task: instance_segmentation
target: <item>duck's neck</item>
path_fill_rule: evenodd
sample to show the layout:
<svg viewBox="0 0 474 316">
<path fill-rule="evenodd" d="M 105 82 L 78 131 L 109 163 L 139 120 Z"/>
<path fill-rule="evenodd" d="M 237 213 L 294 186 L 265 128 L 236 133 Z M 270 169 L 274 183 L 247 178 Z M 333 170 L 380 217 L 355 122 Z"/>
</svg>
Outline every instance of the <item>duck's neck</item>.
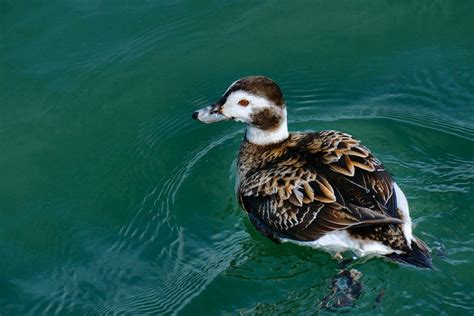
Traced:
<svg viewBox="0 0 474 316">
<path fill-rule="evenodd" d="M 264 130 L 259 128 L 255 126 L 249 125 L 247 126 L 246 135 L 246 139 L 251 143 L 258 145 L 266 145 L 278 143 L 283 141 L 287 139 L 289 135 L 287 124 L 286 115 L 285 115 L 280 123 L 279 127 L 269 130 Z"/>
</svg>

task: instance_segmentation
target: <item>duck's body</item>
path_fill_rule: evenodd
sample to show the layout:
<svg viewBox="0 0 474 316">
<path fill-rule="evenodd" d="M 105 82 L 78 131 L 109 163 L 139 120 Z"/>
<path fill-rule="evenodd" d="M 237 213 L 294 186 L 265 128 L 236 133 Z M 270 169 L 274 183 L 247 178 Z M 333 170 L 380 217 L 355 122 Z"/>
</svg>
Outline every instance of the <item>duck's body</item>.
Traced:
<svg viewBox="0 0 474 316">
<path fill-rule="evenodd" d="M 334 131 L 324 131 L 317 133 L 291 133 L 285 141 L 265 146 L 253 144 L 246 140 L 242 143 L 238 159 L 238 170 L 239 176 L 238 195 L 241 206 L 246 210 L 252 222 L 264 235 L 277 242 L 293 242 L 333 252 L 339 252 L 351 250 L 361 256 L 370 255 L 387 255 L 399 260 L 423 266 L 428 257 L 422 257 L 415 260 L 406 259 L 404 254 L 413 252 L 413 248 L 424 248 L 423 244 L 413 236 L 407 201 L 404 195 L 380 161 L 372 155 L 370 151 L 349 135 Z"/>
<path fill-rule="evenodd" d="M 272 81 L 263 77 L 248 77 L 240 80 L 231 85 L 217 105 L 220 109 L 206 108 L 206 112 L 197 112 L 194 117 L 205 122 L 226 119 L 232 118 L 246 122 L 249 126 L 238 156 L 238 197 L 240 204 L 258 230 L 275 242 L 293 242 L 337 253 L 350 250 L 361 256 L 370 255 L 382 255 L 395 260 L 421 267 L 431 267 L 431 260 L 428 248 L 412 234 L 412 226 L 406 197 L 379 160 L 365 147 L 350 135 L 335 131 L 323 131 L 316 133 L 288 133 L 286 121 L 286 108 L 278 86 Z M 214 115 L 210 120 L 207 115 Z"/>
</svg>

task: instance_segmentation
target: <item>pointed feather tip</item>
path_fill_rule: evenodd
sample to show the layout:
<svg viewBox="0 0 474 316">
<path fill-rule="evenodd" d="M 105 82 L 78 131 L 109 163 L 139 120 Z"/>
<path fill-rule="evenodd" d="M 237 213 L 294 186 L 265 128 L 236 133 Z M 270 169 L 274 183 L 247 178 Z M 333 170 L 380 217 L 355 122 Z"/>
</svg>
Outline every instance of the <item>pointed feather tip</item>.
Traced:
<svg viewBox="0 0 474 316">
<path fill-rule="evenodd" d="M 429 249 L 428 249 L 422 241 L 417 238 L 415 238 L 412 243 L 412 248 L 410 252 L 399 254 L 393 253 L 385 257 L 395 261 L 420 268 L 431 270 L 435 269 L 432 262 L 431 253 Z"/>
</svg>

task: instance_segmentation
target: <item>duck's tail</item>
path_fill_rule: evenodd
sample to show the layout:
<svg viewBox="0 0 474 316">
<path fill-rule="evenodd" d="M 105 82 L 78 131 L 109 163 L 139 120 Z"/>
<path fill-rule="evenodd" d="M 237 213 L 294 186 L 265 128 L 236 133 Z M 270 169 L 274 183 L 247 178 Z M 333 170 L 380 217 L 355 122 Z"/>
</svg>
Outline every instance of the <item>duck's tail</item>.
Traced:
<svg viewBox="0 0 474 316">
<path fill-rule="evenodd" d="M 400 254 L 394 253 L 387 255 L 387 257 L 395 261 L 415 266 L 421 268 L 431 269 L 433 268 L 431 256 L 431 251 L 425 243 L 421 240 L 416 237 L 414 237 L 411 244 L 411 250 Z"/>
</svg>

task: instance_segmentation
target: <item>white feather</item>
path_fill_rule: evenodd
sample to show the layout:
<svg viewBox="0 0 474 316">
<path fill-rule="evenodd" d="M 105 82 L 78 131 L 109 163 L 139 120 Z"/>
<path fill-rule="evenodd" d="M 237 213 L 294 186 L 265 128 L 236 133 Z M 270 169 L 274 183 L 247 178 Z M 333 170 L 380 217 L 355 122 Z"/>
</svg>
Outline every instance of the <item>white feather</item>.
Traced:
<svg viewBox="0 0 474 316">
<path fill-rule="evenodd" d="M 288 138 L 287 115 L 286 108 L 280 108 L 266 98 L 241 90 L 231 92 L 222 108 L 222 112 L 225 116 L 230 117 L 237 121 L 248 123 L 246 134 L 246 138 L 252 143 L 259 145 L 265 145 L 282 141 Z M 251 125 L 252 121 L 252 113 L 263 108 L 271 108 L 275 111 L 279 111 L 282 117 L 281 124 L 278 128 L 271 130 L 263 130 Z M 244 99 L 250 102 L 247 106 L 243 106 L 239 105 L 239 101 L 243 99 Z"/>
<path fill-rule="evenodd" d="M 394 183 L 394 188 L 397 201 L 397 206 L 400 211 L 401 211 L 402 215 L 403 224 L 402 225 L 402 230 L 405 238 L 409 247 L 411 248 L 411 243 L 414 238 L 413 236 L 412 229 L 412 223 L 411 218 L 409 212 L 409 208 L 407 200 L 404 194 L 396 183 Z"/>
<path fill-rule="evenodd" d="M 322 249 L 331 252 L 337 252 L 352 251 L 359 256 L 374 255 L 384 255 L 396 252 L 399 252 L 377 241 L 364 239 L 358 239 L 351 237 L 347 231 L 343 230 L 333 231 L 314 241 L 309 241 L 305 242 L 286 239 L 281 239 L 282 242 L 290 242 L 305 246 L 308 246 L 313 248 Z"/>
<path fill-rule="evenodd" d="M 257 109 L 268 107 L 274 107 L 276 106 L 266 98 L 241 90 L 238 90 L 231 93 L 227 98 L 226 102 L 222 106 L 222 113 L 226 116 L 234 118 L 236 121 L 240 121 L 246 123 L 251 123 L 251 114 Z M 245 99 L 250 103 L 246 106 L 239 105 L 239 101 Z"/>
<path fill-rule="evenodd" d="M 265 145 L 273 143 L 277 143 L 284 140 L 288 138 L 289 136 L 288 130 L 286 122 L 286 117 L 285 121 L 276 129 L 268 131 L 260 129 L 250 125 L 247 127 L 246 136 L 247 140 L 254 144 L 261 145 Z"/>
</svg>

